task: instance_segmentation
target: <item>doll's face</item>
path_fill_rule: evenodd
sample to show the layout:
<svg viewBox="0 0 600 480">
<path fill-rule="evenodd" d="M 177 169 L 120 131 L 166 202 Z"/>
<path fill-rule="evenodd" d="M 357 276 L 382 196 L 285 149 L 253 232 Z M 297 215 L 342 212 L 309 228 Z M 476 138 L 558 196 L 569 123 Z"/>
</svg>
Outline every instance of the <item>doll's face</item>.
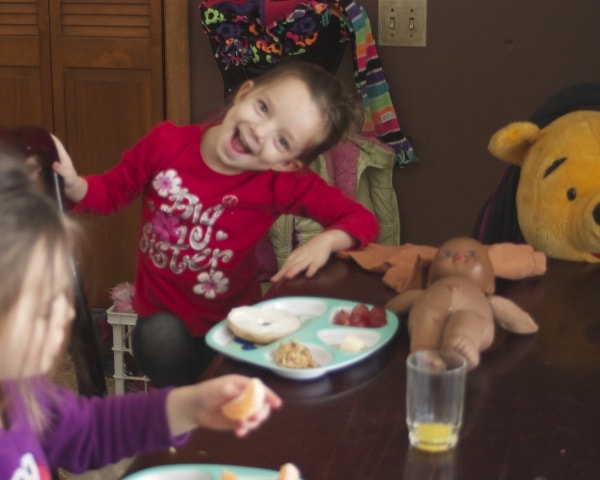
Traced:
<svg viewBox="0 0 600 480">
<path fill-rule="evenodd" d="M 487 248 L 477 241 L 467 237 L 458 237 L 445 242 L 439 249 L 434 258 L 429 273 L 429 283 L 448 276 L 458 276 L 467 277 L 479 285 L 486 294 L 491 294 L 494 292 L 495 280 L 493 269 L 488 255 Z"/>
</svg>

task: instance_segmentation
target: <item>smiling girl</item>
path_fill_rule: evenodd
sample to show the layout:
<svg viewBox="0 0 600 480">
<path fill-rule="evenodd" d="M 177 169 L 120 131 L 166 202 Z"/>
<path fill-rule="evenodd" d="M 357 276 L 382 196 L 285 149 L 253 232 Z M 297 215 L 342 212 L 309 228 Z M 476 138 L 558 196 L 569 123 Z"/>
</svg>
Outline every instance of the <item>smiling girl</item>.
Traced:
<svg viewBox="0 0 600 480">
<path fill-rule="evenodd" d="M 121 162 L 102 175 L 84 177 L 78 176 L 69 157 L 60 144 L 61 160 L 54 168 L 64 177 L 67 197 L 77 204 L 75 210 L 111 214 L 142 194 L 142 224 L 139 243 L 133 306 L 139 317 L 133 339 L 134 356 L 139 366 L 155 386 L 188 384 L 196 380 L 213 356 L 203 337 L 212 326 L 224 319 L 233 307 L 255 303 L 261 298 L 254 247 L 281 214 L 290 214 L 313 218 L 324 226 L 324 231 L 293 250 L 278 272 L 270 279 L 275 282 L 304 273 L 310 277 L 325 264 L 333 252 L 364 246 L 378 237 L 379 226 L 374 215 L 360 204 L 344 195 L 306 167 L 311 161 L 351 133 L 360 122 L 360 108 L 354 95 L 347 94 L 335 77 L 319 67 L 303 62 L 290 62 L 277 66 L 262 76 L 244 83 L 236 94 L 220 122 L 179 127 L 169 122 L 161 123 L 122 157 Z"/>
</svg>

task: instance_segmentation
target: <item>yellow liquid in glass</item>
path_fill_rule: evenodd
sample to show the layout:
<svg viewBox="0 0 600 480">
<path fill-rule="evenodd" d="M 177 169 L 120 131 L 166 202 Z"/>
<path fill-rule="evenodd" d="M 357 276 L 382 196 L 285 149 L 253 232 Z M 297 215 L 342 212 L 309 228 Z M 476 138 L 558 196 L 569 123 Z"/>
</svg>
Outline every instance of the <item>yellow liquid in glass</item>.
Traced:
<svg viewBox="0 0 600 480">
<path fill-rule="evenodd" d="M 426 423 L 415 423 L 410 434 L 411 444 L 421 450 L 432 452 L 440 452 L 448 450 L 456 445 L 457 441 L 457 435 L 455 426 L 451 424 L 438 423 L 434 422 Z"/>
</svg>

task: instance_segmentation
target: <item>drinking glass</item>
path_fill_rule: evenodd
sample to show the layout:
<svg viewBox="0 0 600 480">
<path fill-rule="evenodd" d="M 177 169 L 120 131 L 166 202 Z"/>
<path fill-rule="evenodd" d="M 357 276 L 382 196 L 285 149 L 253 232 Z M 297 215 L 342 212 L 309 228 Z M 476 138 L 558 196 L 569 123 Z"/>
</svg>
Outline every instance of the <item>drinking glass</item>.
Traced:
<svg viewBox="0 0 600 480">
<path fill-rule="evenodd" d="M 411 353 L 407 358 L 406 419 L 408 427 L 410 444 L 418 449 L 431 452 L 441 452 L 449 450 L 457 444 L 459 432 L 462 423 L 467 365 L 465 358 L 457 352 L 446 350 L 424 350 Z"/>
</svg>

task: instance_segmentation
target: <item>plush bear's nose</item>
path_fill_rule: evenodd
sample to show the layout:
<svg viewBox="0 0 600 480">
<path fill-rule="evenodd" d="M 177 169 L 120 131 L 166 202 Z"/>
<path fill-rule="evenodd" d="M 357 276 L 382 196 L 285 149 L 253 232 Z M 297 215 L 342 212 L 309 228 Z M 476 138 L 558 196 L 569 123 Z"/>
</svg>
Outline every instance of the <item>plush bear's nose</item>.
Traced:
<svg viewBox="0 0 600 480">
<path fill-rule="evenodd" d="M 597 204 L 593 211 L 593 216 L 594 220 L 597 225 L 600 225 L 600 204 Z"/>
</svg>

